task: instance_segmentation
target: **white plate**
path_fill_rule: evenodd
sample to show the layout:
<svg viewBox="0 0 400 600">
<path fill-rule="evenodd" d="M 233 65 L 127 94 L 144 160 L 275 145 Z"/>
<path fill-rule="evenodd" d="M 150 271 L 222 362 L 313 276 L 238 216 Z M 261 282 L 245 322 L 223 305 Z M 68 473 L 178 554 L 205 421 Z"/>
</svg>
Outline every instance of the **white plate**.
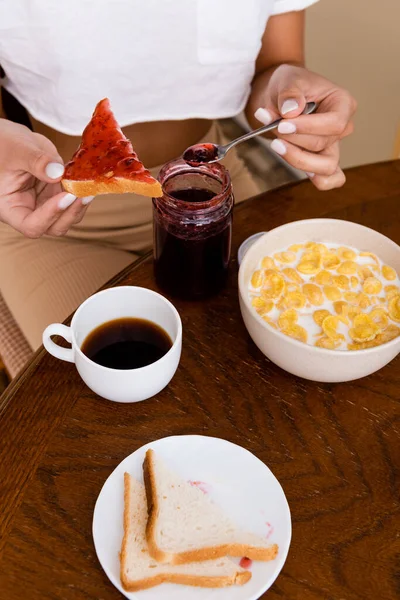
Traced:
<svg viewBox="0 0 400 600">
<path fill-rule="evenodd" d="M 247 450 L 222 439 L 194 435 L 163 438 L 142 447 L 123 460 L 111 474 L 102 488 L 94 510 L 93 527 L 94 544 L 98 558 L 105 572 L 116 588 L 130 600 L 257 600 L 272 584 L 283 567 L 289 548 L 291 537 L 291 522 L 289 506 L 281 486 L 267 466 Z M 126 592 L 121 586 L 119 572 L 119 554 L 123 533 L 123 476 L 125 471 L 143 482 L 142 466 L 146 450 L 150 448 L 156 450 L 169 466 L 187 480 L 204 482 L 211 498 L 244 529 L 268 537 L 268 541 L 279 544 L 278 558 L 267 563 L 252 562 L 252 579 L 243 586 L 236 586 L 220 589 L 197 588 L 173 584 L 164 584 L 139 592 Z"/>
</svg>

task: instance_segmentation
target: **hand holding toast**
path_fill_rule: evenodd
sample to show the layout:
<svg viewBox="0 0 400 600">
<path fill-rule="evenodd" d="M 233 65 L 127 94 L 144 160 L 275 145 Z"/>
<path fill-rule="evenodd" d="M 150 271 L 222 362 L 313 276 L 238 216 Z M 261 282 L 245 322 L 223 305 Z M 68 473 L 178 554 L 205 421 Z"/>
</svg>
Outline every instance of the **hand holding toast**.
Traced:
<svg viewBox="0 0 400 600">
<path fill-rule="evenodd" d="M 80 222 L 92 197 L 78 199 L 72 194 L 63 192 L 60 182 L 64 171 L 64 165 L 54 145 L 42 135 L 34 133 L 24 126 L 0 118 L 0 220 L 8 224 L 28 238 L 38 238 L 43 235 L 64 236 L 73 224 Z"/>
</svg>

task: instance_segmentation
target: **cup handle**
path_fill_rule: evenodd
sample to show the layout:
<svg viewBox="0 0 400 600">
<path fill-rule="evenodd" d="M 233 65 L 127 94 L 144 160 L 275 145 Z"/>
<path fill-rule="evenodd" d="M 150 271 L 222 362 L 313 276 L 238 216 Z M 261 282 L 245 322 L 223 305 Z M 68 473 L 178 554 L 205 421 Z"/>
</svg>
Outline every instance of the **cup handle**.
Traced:
<svg viewBox="0 0 400 600">
<path fill-rule="evenodd" d="M 61 360 L 74 363 L 74 352 L 73 348 L 63 348 L 52 341 L 51 336 L 58 335 L 64 338 L 68 342 L 72 344 L 72 333 L 71 328 L 59 323 L 55 323 L 48 326 L 43 333 L 42 339 L 45 349 L 53 356 Z"/>
</svg>

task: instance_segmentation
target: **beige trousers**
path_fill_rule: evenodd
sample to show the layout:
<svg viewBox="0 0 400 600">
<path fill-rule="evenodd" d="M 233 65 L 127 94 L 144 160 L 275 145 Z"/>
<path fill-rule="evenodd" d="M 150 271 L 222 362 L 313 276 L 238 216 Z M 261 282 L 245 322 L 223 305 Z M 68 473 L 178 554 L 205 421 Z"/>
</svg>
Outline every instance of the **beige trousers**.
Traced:
<svg viewBox="0 0 400 600">
<path fill-rule="evenodd" d="M 41 343 L 42 332 L 47 325 L 53 322 L 61 322 L 76 309 L 79 304 L 121 270 L 152 247 L 152 204 L 151 199 L 130 194 L 98 196 L 90 206 L 82 222 L 76 226 L 62 239 L 49 237 L 33 240 L 26 238 L 5 224 L 0 223 L 0 291 L 9 309 L 32 348 L 36 349 Z M 233 149 L 223 162 L 231 174 L 236 202 L 242 201 L 260 192 L 244 164 Z M 203 141 L 226 143 L 218 123 L 214 123 Z M 159 166 L 150 170 L 155 177 L 158 173 Z"/>
</svg>

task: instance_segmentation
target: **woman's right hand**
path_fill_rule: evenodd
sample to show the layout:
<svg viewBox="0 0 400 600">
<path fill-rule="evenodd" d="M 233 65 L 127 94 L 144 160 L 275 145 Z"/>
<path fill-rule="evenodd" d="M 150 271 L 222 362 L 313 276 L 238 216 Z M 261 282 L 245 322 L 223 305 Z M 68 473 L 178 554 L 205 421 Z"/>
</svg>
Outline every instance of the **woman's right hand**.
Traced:
<svg viewBox="0 0 400 600">
<path fill-rule="evenodd" d="M 38 238 L 43 235 L 60 236 L 65 235 L 72 226 L 81 221 L 89 203 L 94 197 L 78 199 L 73 195 L 62 191 L 61 180 L 64 170 L 63 162 L 54 145 L 44 136 L 34 133 L 24 126 L 9 121 L 5 119 L 0 119 L 0 220 L 8 224 L 28 238 Z"/>
</svg>

